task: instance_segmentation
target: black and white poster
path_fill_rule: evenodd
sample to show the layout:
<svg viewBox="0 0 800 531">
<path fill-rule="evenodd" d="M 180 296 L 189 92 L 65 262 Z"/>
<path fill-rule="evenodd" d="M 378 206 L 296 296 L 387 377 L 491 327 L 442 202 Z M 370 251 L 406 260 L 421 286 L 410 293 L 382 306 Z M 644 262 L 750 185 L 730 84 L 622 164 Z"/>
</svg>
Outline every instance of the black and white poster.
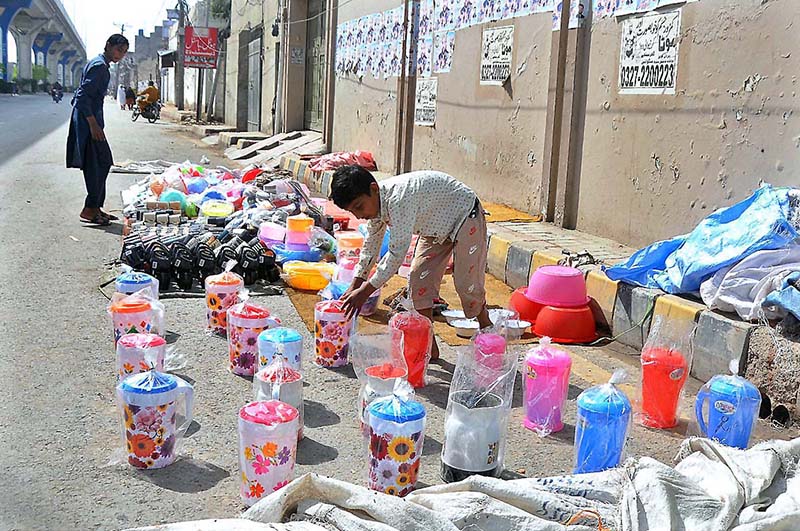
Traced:
<svg viewBox="0 0 800 531">
<path fill-rule="evenodd" d="M 480 68 L 480 85 L 503 85 L 510 76 L 512 59 L 513 46 L 514 26 L 504 26 L 484 29 L 482 41 L 482 54 Z"/>
<path fill-rule="evenodd" d="M 428 78 L 426 79 L 418 79 L 416 87 L 415 118 L 415 125 L 431 127 L 435 125 L 437 104 L 438 78 Z"/>
<path fill-rule="evenodd" d="M 680 35 L 680 10 L 669 12 L 651 13 L 626 19 L 622 22 L 619 80 L 619 94 L 675 94 L 675 86 L 678 64 L 678 47 Z"/>
</svg>

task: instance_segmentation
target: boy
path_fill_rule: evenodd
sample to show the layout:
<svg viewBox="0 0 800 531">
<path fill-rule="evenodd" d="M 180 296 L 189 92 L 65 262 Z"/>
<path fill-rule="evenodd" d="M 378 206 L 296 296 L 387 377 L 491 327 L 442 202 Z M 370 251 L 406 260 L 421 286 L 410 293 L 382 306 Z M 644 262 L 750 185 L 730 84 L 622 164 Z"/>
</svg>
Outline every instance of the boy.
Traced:
<svg viewBox="0 0 800 531">
<path fill-rule="evenodd" d="M 433 171 L 418 171 L 397 176 L 378 183 L 370 172 L 358 166 L 342 166 L 335 171 L 332 182 L 330 198 L 338 207 L 348 210 L 358 218 L 369 220 L 367 234 L 360 260 L 355 269 L 355 280 L 342 298 L 347 316 L 354 316 L 370 295 L 390 279 L 402 264 L 414 234 L 419 236 L 409 278 L 409 291 L 416 310 L 432 320 L 434 299 L 438 296 L 440 286 L 452 252 L 454 256 L 454 283 L 467 318 L 477 318 L 481 328 L 491 326 L 486 306 L 484 285 L 487 256 L 487 232 L 484 212 L 478 199 L 472 190 L 449 175 Z M 387 226 L 391 227 L 388 251 L 378 264 L 375 274 L 368 276 L 378 257 Z M 434 339 L 431 359 L 438 359 L 439 349 Z"/>
</svg>

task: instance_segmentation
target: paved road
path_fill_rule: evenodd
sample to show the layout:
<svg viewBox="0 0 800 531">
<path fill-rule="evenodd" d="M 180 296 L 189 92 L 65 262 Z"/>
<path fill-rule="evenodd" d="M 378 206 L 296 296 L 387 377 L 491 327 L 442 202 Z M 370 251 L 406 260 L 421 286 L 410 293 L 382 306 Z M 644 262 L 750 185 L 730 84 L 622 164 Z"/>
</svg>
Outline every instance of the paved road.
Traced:
<svg viewBox="0 0 800 531">
<path fill-rule="evenodd" d="M 92 229 L 77 221 L 84 195 L 82 176 L 75 170 L 65 170 L 63 162 L 69 106 L 53 104 L 45 96 L 0 97 L 0 256 L 4 257 L 0 273 L 0 449 L 0 529 L 113 529 L 172 521 L 237 515 L 242 509 L 238 496 L 236 411 L 252 394 L 252 383 L 227 372 L 225 342 L 203 334 L 204 308 L 199 300 L 166 300 L 168 328 L 180 336 L 178 346 L 191 360 L 181 373 L 196 385 L 195 420 L 177 463 L 161 471 L 141 472 L 110 461 L 121 446 L 118 419 L 113 400 L 114 359 L 105 299 L 97 288 L 106 263 L 119 255 L 119 227 Z M 298 449 L 298 473 L 315 472 L 358 483 L 365 480 L 365 464 L 355 414 L 358 386 L 350 370 L 329 371 L 312 367 L 306 353 L 306 437 Z M 109 138 L 117 160 L 136 159 L 198 160 L 205 153 L 216 163 L 223 162 L 172 124 L 133 123 L 111 103 L 106 106 Z M 556 475 L 571 471 L 574 430 L 574 400 L 567 405 L 565 430 L 544 440 L 521 428 L 522 407 L 518 381 L 509 433 L 506 468 L 530 476 Z M 434 383 L 420 392 L 429 414 L 420 480 L 425 485 L 437 483 L 448 383 L 457 354 L 453 348 L 443 348 L 443 361 L 430 368 Z M 616 367 L 628 367 L 635 375 L 637 360 L 627 348 L 576 349 L 570 391 L 571 400 L 591 384 L 604 381 Z M 671 461 L 687 428 L 685 421 L 675 431 L 659 432 L 633 426 L 628 454 Z M 287 297 L 281 296 L 263 300 L 291 326 L 305 330 Z M 118 192 L 134 181 L 132 176 L 112 175 L 109 182 L 109 207 L 119 207 Z M 701 383 L 691 380 L 688 393 L 692 396 Z M 759 426 L 761 436 L 775 435 L 765 426 Z"/>
</svg>

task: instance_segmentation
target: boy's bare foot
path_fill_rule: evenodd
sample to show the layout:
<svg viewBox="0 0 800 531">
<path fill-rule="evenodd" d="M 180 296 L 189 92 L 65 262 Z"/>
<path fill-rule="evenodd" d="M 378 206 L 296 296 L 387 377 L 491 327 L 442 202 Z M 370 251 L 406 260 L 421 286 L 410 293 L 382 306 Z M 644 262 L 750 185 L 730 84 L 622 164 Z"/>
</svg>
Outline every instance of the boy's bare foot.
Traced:
<svg viewBox="0 0 800 531">
<path fill-rule="evenodd" d="M 440 356 L 439 348 L 436 340 L 435 337 L 432 339 L 431 354 L 431 360 L 438 360 Z"/>
</svg>

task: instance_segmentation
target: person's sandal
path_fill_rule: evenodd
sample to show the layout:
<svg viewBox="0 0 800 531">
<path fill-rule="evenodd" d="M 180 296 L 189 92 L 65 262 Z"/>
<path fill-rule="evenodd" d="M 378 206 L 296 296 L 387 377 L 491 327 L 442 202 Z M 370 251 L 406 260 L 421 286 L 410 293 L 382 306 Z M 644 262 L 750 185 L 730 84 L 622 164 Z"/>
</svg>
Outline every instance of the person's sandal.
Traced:
<svg viewBox="0 0 800 531">
<path fill-rule="evenodd" d="M 100 213 L 101 215 L 105 217 L 111 221 L 118 221 L 119 219 L 119 217 L 109 213 L 107 213 L 101 210 Z"/>
<path fill-rule="evenodd" d="M 104 216 L 100 213 L 99 213 L 90 219 L 88 219 L 83 217 L 79 217 L 80 221 L 84 223 L 91 224 L 99 226 L 109 226 L 111 223 L 109 219 Z"/>
</svg>

